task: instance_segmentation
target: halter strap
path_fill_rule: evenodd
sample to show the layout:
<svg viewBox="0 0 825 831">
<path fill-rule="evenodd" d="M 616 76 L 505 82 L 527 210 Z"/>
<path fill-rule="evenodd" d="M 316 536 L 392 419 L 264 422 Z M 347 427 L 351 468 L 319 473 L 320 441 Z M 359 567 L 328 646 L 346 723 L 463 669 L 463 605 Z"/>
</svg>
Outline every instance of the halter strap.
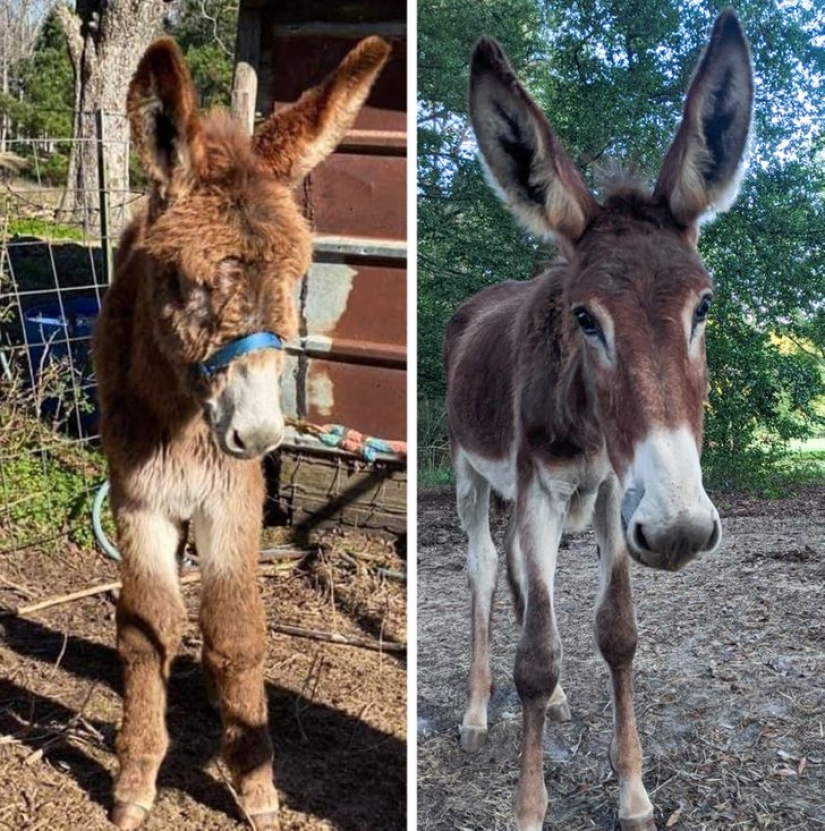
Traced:
<svg viewBox="0 0 825 831">
<path fill-rule="evenodd" d="M 203 362 L 196 365 L 202 377 L 208 378 L 217 371 L 226 367 L 235 359 L 250 352 L 265 349 L 284 349 L 283 340 L 277 335 L 271 332 L 260 332 L 251 334 L 230 342 L 219 349 Z"/>
</svg>

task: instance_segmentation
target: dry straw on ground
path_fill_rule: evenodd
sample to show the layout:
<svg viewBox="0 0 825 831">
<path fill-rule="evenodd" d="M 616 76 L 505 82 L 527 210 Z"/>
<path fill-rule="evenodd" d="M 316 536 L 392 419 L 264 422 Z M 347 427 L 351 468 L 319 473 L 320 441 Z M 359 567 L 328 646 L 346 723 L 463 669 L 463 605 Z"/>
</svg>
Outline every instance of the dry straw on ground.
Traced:
<svg viewBox="0 0 825 831">
<path fill-rule="evenodd" d="M 825 516 L 825 488 L 807 488 L 791 499 L 773 501 L 717 496 L 726 535 L 722 550 L 674 575 L 633 567 L 640 640 L 636 663 L 636 703 L 645 761 L 644 779 L 656 808 L 657 827 L 679 831 L 814 831 L 825 826 Z M 449 491 L 419 497 L 419 830 L 500 831 L 511 828 L 520 736 L 520 709 L 511 678 L 517 634 L 504 584 L 497 595 L 492 653 L 495 684 L 488 744 L 480 754 L 470 757 L 458 749 L 457 726 L 461 719 L 468 663 L 468 592 L 463 560 L 465 549 Z M 595 649 L 592 625 L 597 577 L 594 541 L 590 532 L 567 535 L 560 553 L 556 597 L 564 655 L 563 681 L 573 712 L 572 723 L 550 726 L 545 743 L 546 780 L 551 802 L 544 831 L 614 831 L 618 788 L 606 758 L 612 718 L 607 672 Z M 499 544 L 506 517 L 500 514 L 494 523 Z"/>
<path fill-rule="evenodd" d="M 361 645 L 406 644 L 405 583 L 381 575 L 378 570 L 402 571 L 404 563 L 390 543 L 354 535 L 330 535 L 310 557 L 263 567 L 260 582 L 272 626 L 267 666 L 267 685 L 284 831 L 335 829 L 358 831 L 368 828 L 403 829 L 406 786 L 406 677 L 404 653 Z M 99 593 L 38 611 L 26 618 L 8 617 L 0 620 L 0 794 L 0 831 L 106 829 L 114 760 L 112 744 L 120 713 L 118 659 L 115 650 L 112 594 Z M 183 587 L 191 619 L 174 666 L 168 717 L 173 742 L 160 776 L 158 801 L 147 828 L 207 831 L 245 827 L 218 761 L 219 721 L 208 707 L 199 664 L 200 638 L 196 625 L 198 588 L 196 580 Z M 100 555 L 69 548 L 60 559 L 33 549 L 5 555 L 0 563 L 0 607 L 7 609 L 116 580 L 116 567 Z M 319 632 L 359 643 L 333 643 L 315 638 Z M 299 627 L 302 637 L 277 632 L 282 627 Z"/>
</svg>

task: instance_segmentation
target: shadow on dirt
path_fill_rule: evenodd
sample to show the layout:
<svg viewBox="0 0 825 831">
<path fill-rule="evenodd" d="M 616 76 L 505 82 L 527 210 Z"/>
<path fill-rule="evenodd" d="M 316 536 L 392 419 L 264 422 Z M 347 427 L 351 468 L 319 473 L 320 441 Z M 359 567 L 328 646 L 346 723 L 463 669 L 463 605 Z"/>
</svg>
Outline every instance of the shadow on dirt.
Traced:
<svg viewBox="0 0 825 831">
<path fill-rule="evenodd" d="M 266 683 L 276 760 L 275 780 L 285 806 L 308 815 L 327 818 L 339 831 L 359 831 L 365 827 L 402 828 L 405 823 L 405 743 L 336 709 L 316 704 L 274 684 Z M 228 789 L 202 770 L 218 752 L 220 736 L 219 717 L 209 708 L 200 665 L 188 657 L 179 657 L 173 664 L 167 716 L 172 742 L 158 779 L 159 788 L 174 788 L 186 792 L 196 801 L 237 820 L 240 816 Z M 62 670 L 120 692 L 120 660 L 114 649 L 82 638 L 61 633 L 32 620 L 14 619 L 2 622 L 5 643 L 19 655 L 53 665 L 58 661 Z M 51 699 L 6 680 L 0 683 L 0 734 L 14 735 L 34 750 L 45 747 L 59 732 L 53 725 L 67 725 L 78 713 Z M 51 762 L 65 768 L 90 798 L 108 811 L 111 807 L 111 774 L 81 750 L 65 742 L 55 742 L 47 749 Z M 113 724 L 91 719 L 90 726 L 99 733 L 111 751 L 115 732 Z"/>
</svg>

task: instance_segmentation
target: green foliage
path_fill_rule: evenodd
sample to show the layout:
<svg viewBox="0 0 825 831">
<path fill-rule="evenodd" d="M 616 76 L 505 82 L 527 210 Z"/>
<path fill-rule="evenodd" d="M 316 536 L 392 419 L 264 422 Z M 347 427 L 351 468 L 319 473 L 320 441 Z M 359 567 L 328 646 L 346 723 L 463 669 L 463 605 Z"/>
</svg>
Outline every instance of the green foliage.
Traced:
<svg viewBox="0 0 825 831">
<path fill-rule="evenodd" d="M 195 86 L 200 95 L 202 105 L 207 108 L 217 105 L 229 106 L 230 99 L 238 8 L 238 0 L 183 0 L 167 22 L 167 31 L 176 38 L 186 57 Z"/>
<path fill-rule="evenodd" d="M 74 400 L 71 370 L 66 360 L 54 360 L 43 366 L 34 385 L 28 382 L 27 371 L 20 360 L 10 362 L 10 374 L 0 377 L 0 547 L 12 546 L 17 547 L 66 537 L 80 545 L 89 546 L 93 544 L 90 520 L 91 486 L 104 478 L 103 461 L 99 454 L 77 442 L 66 439 L 62 432 L 70 413 L 65 403 Z M 65 406 L 56 410 L 50 419 L 46 417 L 44 404 L 61 400 Z M 0 323 L 7 322 L 9 308 L 4 306 L 0 310 Z M 89 404 L 79 403 L 82 411 Z"/>
<path fill-rule="evenodd" d="M 16 456 L 3 462 L 0 501 L 5 507 L 0 528 L 1 534 L 4 525 L 13 545 L 20 547 L 36 542 L 49 541 L 62 536 L 83 547 L 92 547 L 94 543 L 90 517 L 93 494 L 90 481 L 86 474 L 47 451 L 34 451 Z"/>
<path fill-rule="evenodd" d="M 9 116 L 11 123 L 11 135 L 25 140 L 42 139 L 39 142 L 26 141 L 14 146 L 28 161 L 27 174 L 47 184 L 64 184 L 68 166 L 69 143 L 53 140 L 70 138 L 72 134 L 73 74 L 66 47 L 65 38 L 52 11 L 46 18 L 37 39 L 33 55 L 16 66 L 17 87 L 12 95 L 0 96 L 0 110 Z"/>
<path fill-rule="evenodd" d="M 419 8 L 419 244 L 419 399 L 429 401 L 444 398 L 441 343 L 446 322 L 461 301 L 488 283 L 532 277 L 556 252 L 523 234 L 484 183 L 466 114 L 468 63 L 473 43 L 483 33 L 500 39 L 515 69 L 547 113 L 562 142 L 594 187 L 597 169 L 617 160 L 626 168 L 654 177 L 677 125 L 687 83 L 716 13 L 728 3 L 686 0 L 432 0 Z M 707 339 L 712 386 L 707 410 L 705 467 L 710 481 L 720 487 L 757 486 L 771 477 L 791 438 L 806 436 L 822 426 L 814 405 L 822 394 L 825 359 L 825 247 L 825 171 L 823 167 L 825 100 L 817 91 L 825 77 L 825 13 L 820 4 L 743 0 L 736 7 L 752 45 L 758 84 L 750 162 L 736 208 L 703 229 L 699 247 L 718 285 Z M 780 349 L 780 340 L 797 346 Z"/>
</svg>

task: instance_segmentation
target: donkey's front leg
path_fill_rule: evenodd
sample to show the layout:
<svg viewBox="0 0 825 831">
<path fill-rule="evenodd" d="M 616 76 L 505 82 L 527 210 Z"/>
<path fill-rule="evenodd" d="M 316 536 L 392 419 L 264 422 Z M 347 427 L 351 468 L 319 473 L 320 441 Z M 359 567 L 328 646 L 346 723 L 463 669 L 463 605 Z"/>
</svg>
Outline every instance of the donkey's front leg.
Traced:
<svg viewBox="0 0 825 831">
<path fill-rule="evenodd" d="M 512 592 L 517 622 L 520 628 L 523 624 L 524 612 L 526 606 L 527 588 L 527 578 L 518 535 L 517 518 L 513 515 L 505 533 L 505 547 L 507 554 L 507 560 L 508 578 Z M 571 710 L 567 697 L 559 681 L 556 686 L 548 703 L 547 714 L 551 721 L 562 722 L 569 722 L 572 718 Z"/>
<path fill-rule="evenodd" d="M 273 783 L 273 749 L 268 727 L 268 717 L 264 683 L 264 664 L 266 649 L 265 615 L 257 580 L 262 498 L 257 487 L 246 493 L 240 489 L 231 493 L 232 499 L 199 512 L 194 521 L 195 540 L 202 563 L 202 598 L 200 620 L 204 640 L 203 653 L 204 668 L 218 706 L 223 726 L 222 752 L 243 810 L 251 819 L 257 831 L 275 831 L 278 827 L 278 795 Z"/>
<path fill-rule="evenodd" d="M 516 803 L 518 831 L 540 831 L 547 808 L 548 801 L 543 769 L 543 743 L 545 718 L 549 701 L 559 681 L 561 666 L 561 643 L 557 631 L 553 607 L 553 586 L 557 552 L 563 525 L 566 501 L 545 490 L 535 478 L 525 484 L 520 481 L 516 508 L 519 539 L 526 581 L 526 599 L 521 636 L 517 651 L 515 667 L 515 683 L 523 706 L 523 728 L 520 778 Z"/>
<path fill-rule="evenodd" d="M 182 527 L 158 514 L 121 508 L 115 502 L 114 507 L 122 555 L 121 574 L 122 585 L 117 608 L 117 642 L 123 665 L 124 703 L 123 721 L 116 742 L 120 770 L 115 783 L 112 821 L 119 829 L 135 829 L 140 825 L 151 808 L 155 797 L 157 773 L 168 746 L 168 736 L 165 723 L 166 691 L 171 663 L 178 646 L 186 612 L 179 592 L 177 554 L 183 538 Z"/>
<path fill-rule="evenodd" d="M 614 730 L 610 750 L 611 763 L 619 779 L 620 793 L 619 818 L 622 831 L 656 831 L 652 805 L 642 781 L 642 753 L 637 730 L 633 697 L 632 664 L 636 648 L 637 636 L 629 569 L 629 557 L 625 544 L 620 515 L 620 492 L 617 481 L 612 477 L 601 486 L 594 513 L 594 526 L 600 551 L 601 590 L 596 611 L 596 636 L 600 651 L 611 671 L 614 709 Z"/>
</svg>

